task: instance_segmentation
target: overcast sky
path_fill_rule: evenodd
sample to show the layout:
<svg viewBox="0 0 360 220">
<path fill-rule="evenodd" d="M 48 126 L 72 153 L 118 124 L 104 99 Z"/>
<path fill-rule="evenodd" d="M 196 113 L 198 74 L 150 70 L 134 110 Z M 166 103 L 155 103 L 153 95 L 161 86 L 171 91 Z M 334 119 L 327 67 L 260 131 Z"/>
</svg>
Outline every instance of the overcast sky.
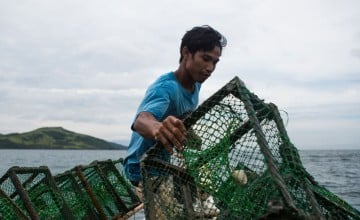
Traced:
<svg viewBox="0 0 360 220">
<path fill-rule="evenodd" d="M 0 133 L 26 132 L 43 126 L 60 126 L 69 130 L 128 145 L 130 134 L 130 123 L 148 85 L 161 74 L 176 69 L 178 65 L 180 40 L 185 32 L 195 26 L 209 24 L 227 37 L 228 44 L 214 73 L 202 86 L 201 101 L 207 98 L 235 76 L 243 80 L 249 89 L 267 102 L 275 103 L 281 110 L 288 112 L 284 119 L 291 140 L 299 149 L 320 148 L 324 149 L 345 148 L 360 148 L 359 140 L 360 132 L 360 0 L 290 0 L 268 1 L 263 0 L 181 1 L 164 0 L 160 1 L 137 0 L 125 1 L 63 0 L 59 1 L 43 0 L 0 0 Z"/>
</svg>

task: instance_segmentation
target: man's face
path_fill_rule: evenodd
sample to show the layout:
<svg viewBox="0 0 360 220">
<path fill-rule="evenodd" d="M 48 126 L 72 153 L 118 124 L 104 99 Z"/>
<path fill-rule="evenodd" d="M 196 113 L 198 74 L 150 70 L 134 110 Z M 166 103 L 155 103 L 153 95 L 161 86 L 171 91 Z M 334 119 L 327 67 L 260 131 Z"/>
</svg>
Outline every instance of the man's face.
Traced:
<svg viewBox="0 0 360 220">
<path fill-rule="evenodd" d="M 221 55 L 221 50 L 220 48 L 216 46 L 213 50 L 209 51 L 198 51 L 193 54 L 189 54 L 189 56 L 186 63 L 186 69 L 188 73 L 192 78 L 195 82 L 197 82 L 201 83 L 211 76 L 211 74 L 215 69 L 217 62 L 218 62 Z"/>
</svg>

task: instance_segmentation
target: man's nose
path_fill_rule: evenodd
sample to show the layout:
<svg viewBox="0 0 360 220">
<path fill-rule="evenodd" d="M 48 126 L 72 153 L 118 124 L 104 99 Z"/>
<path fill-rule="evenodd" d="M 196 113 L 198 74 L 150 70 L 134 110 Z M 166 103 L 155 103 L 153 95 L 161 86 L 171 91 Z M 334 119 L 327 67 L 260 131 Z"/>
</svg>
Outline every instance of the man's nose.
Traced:
<svg viewBox="0 0 360 220">
<path fill-rule="evenodd" d="M 206 69 L 206 70 L 209 74 L 213 72 L 215 68 L 215 65 L 213 63 L 209 62 L 208 64 L 207 62 Z"/>
</svg>

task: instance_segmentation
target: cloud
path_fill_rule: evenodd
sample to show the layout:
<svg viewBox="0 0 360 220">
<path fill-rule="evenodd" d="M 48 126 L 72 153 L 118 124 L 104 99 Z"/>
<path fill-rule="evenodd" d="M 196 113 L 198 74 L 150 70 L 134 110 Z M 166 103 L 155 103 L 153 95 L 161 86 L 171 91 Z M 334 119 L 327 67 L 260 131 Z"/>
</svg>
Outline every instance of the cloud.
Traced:
<svg viewBox="0 0 360 220">
<path fill-rule="evenodd" d="M 349 0 L 289 1 L 281 0 L 273 1 L 225 0 L 221 2 L 197 1 L 114 1 L 33 1 L 24 2 L 10 1 L 3 2 L 0 11 L 0 97 L 1 106 L 0 113 L 0 133 L 21 132 L 31 130 L 41 126 L 57 126 L 111 140 L 127 141 L 131 133 L 129 127 L 147 86 L 160 74 L 176 69 L 178 64 L 180 39 L 185 31 L 196 25 L 210 24 L 224 34 L 229 41 L 213 76 L 202 86 L 201 101 L 207 98 L 236 75 L 244 81 L 248 88 L 266 101 L 275 103 L 281 109 L 288 112 L 289 117 L 288 130 L 300 147 L 323 146 L 321 142 L 358 147 L 356 131 L 359 131 L 360 85 L 359 74 L 360 70 L 359 53 L 360 47 L 359 2 Z"/>
</svg>

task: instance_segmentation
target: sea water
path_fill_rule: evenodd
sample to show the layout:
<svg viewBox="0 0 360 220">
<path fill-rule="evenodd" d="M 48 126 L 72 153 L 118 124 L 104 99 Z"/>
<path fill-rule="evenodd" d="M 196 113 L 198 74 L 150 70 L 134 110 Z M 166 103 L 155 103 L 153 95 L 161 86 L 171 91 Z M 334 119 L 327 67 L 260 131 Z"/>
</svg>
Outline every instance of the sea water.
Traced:
<svg viewBox="0 0 360 220">
<path fill-rule="evenodd" d="M 308 172 L 314 177 L 317 182 L 346 201 L 360 211 L 360 150 L 299 150 L 302 163 Z M 66 171 L 78 165 L 86 165 L 95 160 L 119 159 L 125 157 L 125 151 L 121 150 L 0 150 L 0 177 L 4 175 L 7 170 L 12 166 L 29 167 L 47 166 L 53 175 Z M 130 219 L 144 219 L 143 211 Z"/>
</svg>

